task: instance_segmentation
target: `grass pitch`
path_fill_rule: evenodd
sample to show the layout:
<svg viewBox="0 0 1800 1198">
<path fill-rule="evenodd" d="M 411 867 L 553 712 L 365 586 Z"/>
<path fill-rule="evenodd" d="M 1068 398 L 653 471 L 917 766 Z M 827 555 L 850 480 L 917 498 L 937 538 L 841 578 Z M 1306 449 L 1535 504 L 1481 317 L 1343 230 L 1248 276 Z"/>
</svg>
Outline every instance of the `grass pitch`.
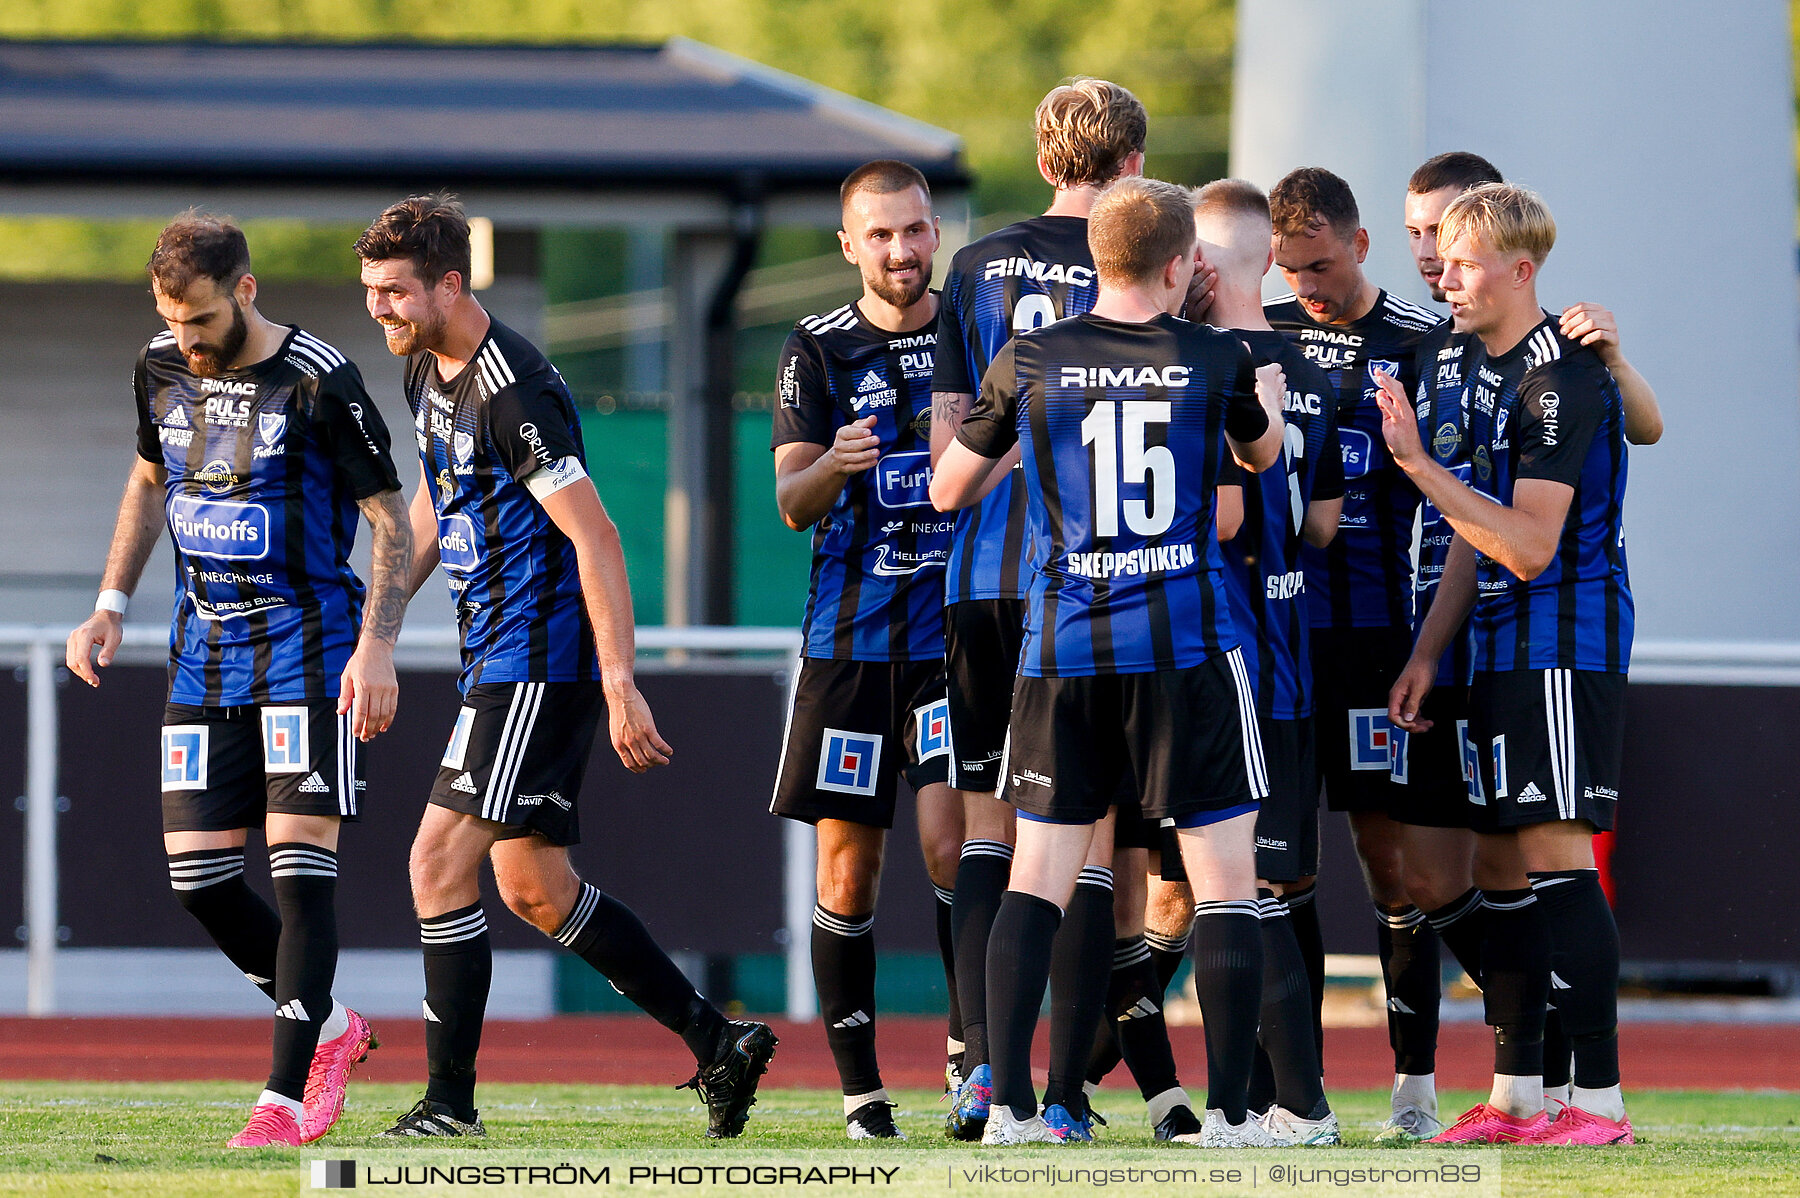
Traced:
<svg viewBox="0 0 1800 1198">
<path fill-rule="evenodd" d="M 1385 1092 L 1339 1092 L 1331 1095 L 1345 1130 L 1347 1149 L 1227 1155 L 1153 1144 L 1134 1096 L 1109 1089 L 1098 1106 L 1114 1120 L 1094 1147 L 987 1151 L 943 1139 L 938 1095 L 921 1091 L 897 1092 L 906 1143 L 847 1144 L 837 1094 L 810 1090 L 765 1090 L 742 1140 L 710 1143 L 701 1137 L 706 1117 L 690 1092 L 660 1087 L 490 1085 L 481 1090 L 487 1141 L 388 1150 L 372 1137 L 419 1096 L 416 1087 L 354 1083 L 343 1122 L 324 1141 L 302 1149 L 235 1151 L 222 1146 L 246 1119 L 250 1088 L 238 1083 L 126 1084 L 0 1081 L 0 1194 L 287 1195 L 312 1192 L 309 1161 L 354 1158 L 381 1173 L 382 1164 L 577 1164 L 610 1171 L 608 1185 L 564 1187 L 541 1184 L 387 1186 L 384 1193 L 841 1193 L 870 1190 L 893 1195 L 1014 1192 L 1042 1195 L 1054 1187 L 1044 1182 L 1001 1185 L 966 1171 L 987 1165 L 1130 1170 L 1206 1169 L 1234 1161 L 1263 1168 L 1255 1186 L 1207 1177 L 1195 1183 L 1060 1181 L 1061 1187 L 1122 1190 L 1133 1195 L 1347 1192 L 1331 1185 L 1270 1184 L 1270 1164 L 1320 1166 L 1480 1159 L 1500 1164 L 1501 1185 L 1395 1185 L 1348 1192 L 1537 1195 L 1771 1195 L 1800 1193 L 1800 1093 L 1645 1092 L 1629 1095 L 1639 1145 L 1628 1150 L 1514 1149 L 1483 1153 L 1363 1151 L 1387 1105 Z M 723 1167 L 748 1163 L 878 1165 L 894 1173 L 876 1184 L 664 1185 L 629 1178 L 630 1165 Z M 1479 1096 L 1457 1091 L 1443 1095 L 1443 1113 L 1453 1116 Z"/>
</svg>

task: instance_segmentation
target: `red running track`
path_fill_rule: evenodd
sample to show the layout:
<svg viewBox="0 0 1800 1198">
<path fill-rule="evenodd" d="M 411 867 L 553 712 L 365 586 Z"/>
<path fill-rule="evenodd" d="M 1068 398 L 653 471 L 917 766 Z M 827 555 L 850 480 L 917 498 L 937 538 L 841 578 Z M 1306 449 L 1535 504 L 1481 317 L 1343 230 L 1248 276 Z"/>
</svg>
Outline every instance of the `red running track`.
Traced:
<svg viewBox="0 0 1800 1198">
<path fill-rule="evenodd" d="M 254 1083 L 267 1075 L 270 1021 L 241 1019 L 0 1018 L 0 1079 L 153 1081 L 231 1079 Z M 480 1068 L 482 1081 L 587 1084 L 677 1084 L 691 1075 L 694 1065 L 679 1040 L 644 1017 L 567 1016 L 538 1022 L 490 1021 L 484 1034 Z M 1800 1090 L 1800 1025 L 1629 1024 L 1621 1036 L 1622 1075 L 1631 1088 L 1756 1089 Z M 943 1024 L 935 1019 L 894 1017 L 881 1021 L 879 1039 L 885 1081 L 896 1087 L 934 1088 L 942 1085 Z M 1391 1084 L 1392 1060 L 1384 1027 L 1326 1029 L 1327 1083 L 1339 1088 L 1379 1088 Z M 836 1089 L 837 1079 L 820 1025 L 775 1024 L 782 1041 L 768 1079 L 775 1086 Z M 361 1080 L 424 1083 L 423 1024 L 416 1020 L 375 1020 L 383 1045 L 356 1074 Z M 1438 1082 L 1446 1088 L 1486 1088 L 1491 1068 L 1491 1034 L 1484 1026 L 1444 1024 L 1439 1047 Z M 1170 1028 L 1178 1063 L 1190 1084 L 1203 1084 L 1204 1043 L 1200 1027 Z M 1036 1060 L 1047 1053 L 1041 1024 Z"/>
</svg>

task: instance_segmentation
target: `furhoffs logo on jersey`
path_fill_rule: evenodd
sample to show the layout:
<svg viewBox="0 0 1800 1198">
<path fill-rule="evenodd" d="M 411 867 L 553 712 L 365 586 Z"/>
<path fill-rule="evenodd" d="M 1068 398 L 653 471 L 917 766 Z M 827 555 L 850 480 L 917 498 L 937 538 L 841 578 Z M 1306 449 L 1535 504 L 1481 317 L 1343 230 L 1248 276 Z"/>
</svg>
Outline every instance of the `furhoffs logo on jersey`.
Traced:
<svg viewBox="0 0 1800 1198">
<path fill-rule="evenodd" d="M 1393 729 L 1384 708 L 1368 709 L 1350 709 L 1348 713 L 1350 766 L 1352 770 L 1392 770 Z"/>
<path fill-rule="evenodd" d="M 439 524 L 439 547 L 440 561 L 446 568 L 463 571 L 473 570 L 479 563 L 480 557 L 476 544 L 474 523 L 467 514 L 456 513 L 441 517 Z"/>
<path fill-rule="evenodd" d="M 263 505 L 228 501 L 206 500 L 191 496 L 177 496 L 169 501 L 168 518 L 175 543 L 186 554 L 230 560 L 260 560 L 268 554 L 269 512 Z"/>
<path fill-rule="evenodd" d="M 894 407 L 897 402 L 897 392 L 877 370 L 869 369 L 856 383 L 856 393 L 851 402 L 854 412 L 861 413 L 866 409 Z"/>
<path fill-rule="evenodd" d="M 917 728 L 917 758 L 921 763 L 939 756 L 948 756 L 950 751 L 950 740 L 947 699 L 941 699 L 929 705 L 916 709 L 914 715 Z"/>
<path fill-rule="evenodd" d="M 931 506 L 929 487 L 931 478 L 930 455 L 928 451 L 889 454 L 880 460 L 876 468 L 878 502 L 884 507 L 893 509 Z"/>
<path fill-rule="evenodd" d="M 883 737 L 878 734 L 864 734 L 825 728 L 815 787 L 821 790 L 870 797 L 876 793 Z"/>
<path fill-rule="evenodd" d="M 207 725 L 178 725 L 163 728 L 161 740 L 162 756 L 162 791 L 204 790 L 207 786 L 208 746 L 209 732 Z"/>
<path fill-rule="evenodd" d="M 1340 427 L 1339 432 L 1343 476 L 1346 481 L 1364 477 L 1374 469 L 1374 451 L 1372 439 L 1369 434 L 1361 430 Z"/>
</svg>

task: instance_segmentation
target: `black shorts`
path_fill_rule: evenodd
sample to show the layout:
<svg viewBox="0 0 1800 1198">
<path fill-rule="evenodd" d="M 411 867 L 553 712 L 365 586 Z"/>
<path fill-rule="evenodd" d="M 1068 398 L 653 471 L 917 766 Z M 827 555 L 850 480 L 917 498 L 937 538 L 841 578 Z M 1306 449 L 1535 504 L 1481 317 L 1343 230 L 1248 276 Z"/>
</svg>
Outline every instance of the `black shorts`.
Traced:
<svg viewBox="0 0 1800 1198">
<path fill-rule="evenodd" d="M 1471 782 L 1475 759 L 1469 734 L 1469 694 L 1467 686 L 1435 686 L 1421 706 L 1420 714 L 1435 725 L 1426 733 L 1409 733 L 1402 729 L 1389 729 L 1393 747 L 1390 775 L 1395 787 L 1395 800 L 1389 812 L 1397 822 L 1426 827 L 1471 828 L 1475 826 L 1474 788 Z"/>
<path fill-rule="evenodd" d="M 1311 719 L 1279 720 L 1258 716 L 1269 780 L 1269 794 L 1259 809 L 1255 833 L 1256 872 L 1259 878 L 1274 882 L 1295 882 L 1318 873 L 1318 810 L 1319 788 L 1313 744 L 1313 725 Z"/>
<path fill-rule="evenodd" d="M 1122 781 L 1133 780 L 1145 817 L 1183 819 L 1254 803 L 1267 795 L 1267 777 L 1254 716 L 1254 701 L 1240 650 L 1234 649 L 1188 669 L 1057 678 L 1020 677 L 1015 688 L 1000 796 L 1024 814 L 1055 822 L 1096 823 L 1120 797 Z"/>
<path fill-rule="evenodd" d="M 357 779 L 359 746 L 352 732 L 351 714 L 337 715 L 335 698 L 282 704 L 207 707 L 168 703 L 161 735 L 163 831 L 227 831 L 264 825 L 266 813 L 332 816 L 348 821 L 357 820 L 359 793 L 365 784 Z"/>
<path fill-rule="evenodd" d="M 947 781 L 951 747 L 942 663 L 935 660 L 908 662 L 867 662 L 804 658 L 790 704 L 771 813 L 811 823 L 828 818 L 886 829 L 893 826 L 898 776 L 904 776 L 912 790 Z"/>
<path fill-rule="evenodd" d="M 1315 683 L 1315 742 L 1318 767 L 1324 783 L 1328 808 L 1333 811 L 1388 813 L 1395 804 L 1397 788 L 1390 781 L 1392 738 L 1387 712 L 1389 690 L 1411 653 L 1411 633 L 1405 629 L 1313 629 L 1311 642 Z"/>
<path fill-rule="evenodd" d="M 1023 640 L 1026 606 L 1024 599 L 966 600 L 945 607 L 945 669 L 953 750 L 949 778 L 952 787 L 973 792 L 996 792 L 1000 782 L 999 762 L 1006 740 L 1010 710 Z"/>
<path fill-rule="evenodd" d="M 1494 830 L 1555 821 L 1586 820 L 1602 831 L 1613 828 L 1622 760 L 1626 674 L 1567 669 L 1539 669 L 1476 674 L 1470 693 L 1470 729 L 1480 769 L 1483 800 L 1476 830 Z"/>
<path fill-rule="evenodd" d="M 579 839 L 577 801 L 598 727 L 606 709 L 603 686 L 599 681 L 476 683 L 466 694 L 429 797 L 430 803 L 506 826 L 499 840 L 537 834 L 556 845 L 574 845 Z"/>
</svg>

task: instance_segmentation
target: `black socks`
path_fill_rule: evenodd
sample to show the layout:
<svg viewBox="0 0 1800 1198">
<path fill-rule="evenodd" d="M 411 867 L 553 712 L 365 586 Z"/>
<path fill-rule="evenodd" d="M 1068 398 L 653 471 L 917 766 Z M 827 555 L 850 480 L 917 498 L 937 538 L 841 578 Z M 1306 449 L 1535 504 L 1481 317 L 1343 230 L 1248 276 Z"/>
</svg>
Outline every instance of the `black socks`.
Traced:
<svg viewBox="0 0 1800 1198">
<path fill-rule="evenodd" d="M 1051 968 L 1052 945 L 1064 916 L 1060 909 L 1048 900 L 1020 891 L 1005 891 L 988 939 L 987 984 L 989 1059 L 993 1073 L 992 1103 L 1009 1107 L 1018 1120 L 1030 1119 L 1037 1114 L 1037 1100 L 1030 1073 L 1031 1044 Z"/>
<path fill-rule="evenodd" d="M 1043 1105 L 1060 1105 L 1078 1118 L 1085 1110 L 1084 1081 L 1097 1030 L 1102 1022 L 1109 982 L 1114 930 L 1112 872 L 1106 867 L 1086 866 L 1081 869 L 1074 892 L 1053 943 L 1049 981 L 1051 1009 L 1049 1074 Z"/>
<path fill-rule="evenodd" d="M 1480 889 L 1472 888 L 1444 906 L 1426 913 L 1427 921 L 1472 981 L 1479 987 L 1482 981 L 1480 946 L 1484 936 L 1485 908 Z"/>
<path fill-rule="evenodd" d="M 492 948 L 480 902 L 419 921 L 424 962 L 426 1042 L 428 1072 L 427 1099 L 447 1105 L 458 1120 L 473 1121 L 477 1058 L 492 972 Z"/>
<path fill-rule="evenodd" d="M 1312 1023 L 1322 1071 L 1324 1037 L 1323 1033 L 1322 1010 L 1324 976 L 1324 954 L 1322 934 L 1316 901 L 1316 885 L 1309 885 L 1303 890 L 1291 890 L 1283 895 L 1309 982 L 1312 1002 Z"/>
<path fill-rule="evenodd" d="M 303 843 L 286 842 L 269 845 L 271 875 L 282 922 L 276 956 L 273 1058 L 268 1090 L 301 1102 L 321 1026 L 333 1009 L 332 990 L 338 951 L 338 937 L 334 906 L 338 861 L 334 851 Z"/>
<path fill-rule="evenodd" d="M 1376 905 L 1379 922 L 1378 946 L 1386 990 L 1390 1039 L 1397 1074 L 1417 1075 L 1434 1073 L 1441 989 L 1438 939 L 1422 912 L 1413 906 L 1387 907 Z"/>
<path fill-rule="evenodd" d="M 584 881 L 573 907 L 553 938 L 607 978 L 620 993 L 667 1028 L 679 1034 L 700 1064 L 709 1064 L 717 1054 L 726 1021 L 722 1015 L 696 991 L 631 909 Z"/>
<path fill-rule="evenodd" d="M 1617 997 L 1620 949 L 1616 923 L 1594 868 L 1568 871 L 1534 872 L 1528 875 L 1550 937 L 1552 970 L 1550 998 L 1573 1053 L 1573 1083 L 1584 1089 L 1601 1089 L 1619 1084 L 1617 1037 Z"/>
<path fill-rule="evenodd" d="M 1262 996 L 1259 1041 L 1268 1058 L 1276 1102 L 1292 1113 L 1306 1119 L 1321 1119 L 1327 1113 L 1319 1063 L 1311 1023 L 1311 990 L 1288 911 L 1281 899 L 1264 890 L 1259 901 L 1261 934 L 1263 947 Z"/>
<path fill-rule="evenodd" d="M 812 947 L 813 971 L 828 1043 L 840 1076 L 843 1093 L 851 1095 L 867 1094 L 882 1088 L 875 1052 L 874 1024 L 876 957 L 872 935 L 873 915 L 845 918 L 816 905 L 813 914 Z"/>
<path fill-rule="evenodd" d="M 952 932 L 955 948 L 955 978 L 963 1023 L 964 1075 L 989 1062 L 987 1031 L 987 963 L 989 934 L 1009 878 L 1014 849 L 1000 840 L 972 839 L 962 845 L 952 906 Z"/>
<path fill-rule="evenodd" d="M 945 976 L 948 1000 L 947 1019 L 947 1036 L 953 1045 L 963 1042 L 962 1017 L 955 968 L 956 953 L 953 932 L 953 892 L 933 883 L 936 900 L 934 905 L 937 940 Z"/>
<path fill-rule="evenodd" d="M 1514 1076 L 1540 1076 L 1544 1073 L 1543 1050 L 1545 1007 L 1549 992 L 1550 956 L 1547 927 L 1541 907 L 1529 889 L 1485 892 L 1486 932 L 1481 951 L 1484 979 L 1484 1003 L 1487 1023 L 1494 1028 L 1496 1040 L 1495 1073 Z"/>
<path fill-rule="evenodd" d="M 1255 1046 L 1261 999 L 1264 947 L 1255 899 L 1198 902 L 1191 936 L 1196 991 L 1201 1006 L 1208 1060 L 1208 1109 L 1219 1109 L 1229 1124 L 1241 1124 L 1246 1116 L 1247 1088 Z"/>
<path fill-rule="evenodd" d="M 175 853 L 168 857 L 171 886 L 182 906 L 195 917 L 232 964 L 274 1001 L 278 943 L 282 932 L 281 918 L 244 881 L 244 849 L 237 847 Z"/>
</svg>

